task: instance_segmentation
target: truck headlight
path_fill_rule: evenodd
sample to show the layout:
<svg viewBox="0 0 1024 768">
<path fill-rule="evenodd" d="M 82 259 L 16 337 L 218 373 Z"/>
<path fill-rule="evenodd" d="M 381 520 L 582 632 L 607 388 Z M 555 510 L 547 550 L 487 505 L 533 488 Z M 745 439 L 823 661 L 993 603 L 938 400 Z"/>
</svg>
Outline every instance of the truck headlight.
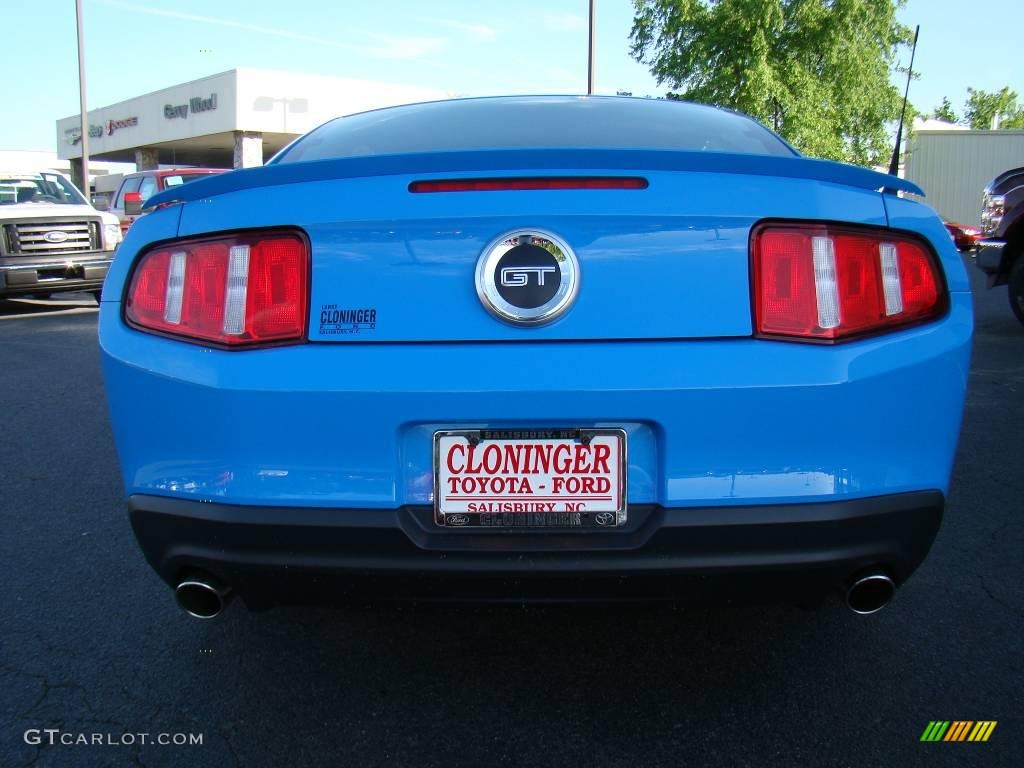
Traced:
<svg viewBox="0 0 1024 768">
<path fill-rule="evenodd" d="M 983 198 L 983 207 L 981 215 L 981 223 L 984 234 L 988 236 L 994 235 L 998 229 L 1004 214 L 1005 199 L 1003 195 L 991 195 L 986 191 Z"/>
<path fill-rule="evenodd" d="M 105 250 L 112 250 L 122 241 L 122 234 L 119 223 L 105 223 L 103 230 L 103 241 Z"/>
</svg>

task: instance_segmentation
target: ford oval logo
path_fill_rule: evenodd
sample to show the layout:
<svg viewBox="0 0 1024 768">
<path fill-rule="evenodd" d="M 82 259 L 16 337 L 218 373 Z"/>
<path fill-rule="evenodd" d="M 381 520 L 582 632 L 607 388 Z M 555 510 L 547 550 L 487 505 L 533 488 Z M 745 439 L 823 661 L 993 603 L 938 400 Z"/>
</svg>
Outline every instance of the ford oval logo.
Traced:
<svg viewBox="0 0 1024 768">
<path fill-rule="evenodd" d="M 445 521 L 448 525 L 455 526 L 466 526 L 469 522 L 469 516 L 465 514 L 457 513 L 453 514 L 449 514 L 445 516 Z"/>
<path fill-rule="evenodd" d="M 44 234 L 43 238 L 47 243 L 57 244 L 66 242 L 69 238 L 68 234 L 63 231 L 51 231 Z"/>
</svg>

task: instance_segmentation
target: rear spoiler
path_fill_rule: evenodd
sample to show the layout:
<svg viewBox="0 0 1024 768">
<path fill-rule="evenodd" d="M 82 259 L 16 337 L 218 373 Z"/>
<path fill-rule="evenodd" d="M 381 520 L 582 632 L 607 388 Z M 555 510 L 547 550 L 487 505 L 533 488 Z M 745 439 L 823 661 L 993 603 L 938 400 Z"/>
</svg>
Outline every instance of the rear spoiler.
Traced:
<svg viewBox="0 0 1024 768">
<path fill-rule="evenodd" d="M 904 179 L 851 165 L 801 157 L 694 151 L 614 149 L 488 149 L 462 151 L 380 155 L 289 163 L 278 163 L 216 175 L 160 192 L 146 200 L 146 210 L 253 188 L 317 181 L 378 176 L 488 172 L 525 172 L 578 170 L 593 171 L 671 171 L 725 173 L 807 179 L 872 190 L 901 191 L 925 195 L 918 186 Z"/>
</svg>

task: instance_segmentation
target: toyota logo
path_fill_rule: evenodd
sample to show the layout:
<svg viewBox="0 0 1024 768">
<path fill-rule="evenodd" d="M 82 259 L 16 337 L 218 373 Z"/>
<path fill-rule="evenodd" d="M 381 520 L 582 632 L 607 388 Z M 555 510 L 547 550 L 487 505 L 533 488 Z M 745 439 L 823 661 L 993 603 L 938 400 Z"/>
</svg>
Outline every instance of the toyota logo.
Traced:
<svg viewBox="0 0 1024 768">
<path fill-rule="evenodd" d="M 51 231 L 43 234 L 43 239 L 47 242 L 53 244 L 65 243 L 69 238 L 69 235 L 63 231 Z"/>
<path fill-rule="evenodd" d="M 615 525 L 616 519 L 615 513 L 604 511 L 606 512 L 601 512 L 594 516 L 598 525 L 605 527 Z"/>
<path fill-rule="evenodd" d="M 549 232 L 523 229 L 507 233 L 492 240 L 481 254 L 476 267 L 476 287 L 479 298 L 486 309 L 499 319 L 519 325 L 536 325 L 552 321 L 565 312 L 575 299 L 579 286 L 579 265 L 574 253 L 564 240 Z"/>
</svg>

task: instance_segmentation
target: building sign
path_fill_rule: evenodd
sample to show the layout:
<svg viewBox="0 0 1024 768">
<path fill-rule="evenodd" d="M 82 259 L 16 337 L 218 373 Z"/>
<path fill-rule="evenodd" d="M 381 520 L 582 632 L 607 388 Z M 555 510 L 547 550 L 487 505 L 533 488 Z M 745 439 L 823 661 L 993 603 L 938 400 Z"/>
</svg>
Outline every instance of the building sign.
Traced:
<svg viewBox="0 0 1024 768">
<path fill-rule="evenodd" d="M 113 135 L 116 130 L 129 127 L 133 127 L 138 125 L 138 118 L 134 116 L 128 118 L 116 120 L 108 120 L 106 128 L 107 136 Z"/>
<path fill-rule="evenodd" d="M 166 119 L 187 118 L 190 110 L 193 114 L 217 109 L 217 94 L 215 93 L 208 98 L 196 97 L 191 98 L 187 104 L 173 105 L 165 105 L 164 110 L 164 115 Z"/>
<path fill-rule="evenodd" d="M 74 146 L 78 145 L 81 141 L 81 131 L 80 127 L 73 127 L 64 131 L 65 139 L 69 145 Z M 105 129 L 102 125 L 94 125 L 90 124 L 89 129 L 89 134 L 90 138 L 101 138 Z"/>
</svg>

